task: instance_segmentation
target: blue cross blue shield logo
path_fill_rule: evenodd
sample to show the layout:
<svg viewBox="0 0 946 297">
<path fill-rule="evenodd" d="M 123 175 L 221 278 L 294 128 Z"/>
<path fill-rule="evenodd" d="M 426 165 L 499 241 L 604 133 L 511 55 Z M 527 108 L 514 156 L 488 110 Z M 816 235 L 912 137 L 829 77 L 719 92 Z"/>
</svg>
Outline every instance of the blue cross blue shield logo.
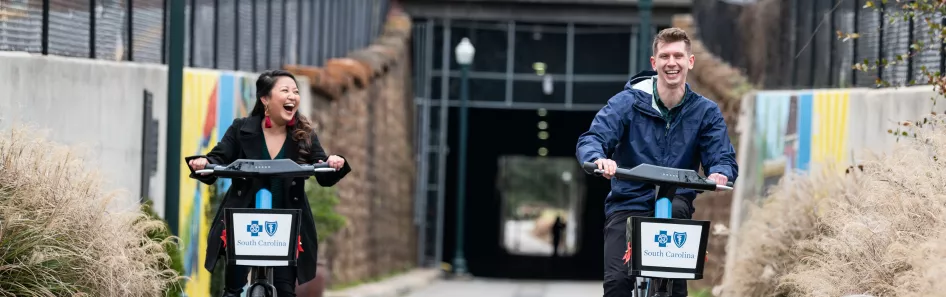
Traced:
<svg viewBox="0 0 946 297">
<path fill-rule="evenodd" d="M 247 232 L 248 232 L 254 237 L 258 236 L 258 235 L 262 230 L 262 226 L 257 223 L 259 222 L 255 220 L 250 222 L 252 223 L 247 225 Z"/>
<path fill-rule="evenodd" d="M 666 246 L 671 240 L 669 236 L 665 230 L 661 230 L 660 229 L 659 234 L 655 235 L 655 237 L 654 242 L 658 243 L 659 247 L 666 247 Z"/>
<path fill-rule="evenodd" d="M 680 248 L 685 244 L 687 237 L 687 233 L 685 232 L 674 232 L 673 235 L 673 240 L 675 245 L 679 248 Z"/>
<path fill-rule="evenodd" d="M 271 221 L 266 221 L 265 224 L 265 230 L 268 235 L 272 237 L 275 233 L 278 227 L 278 225 L 276 221 L 270 222 Z"/>
</svg>

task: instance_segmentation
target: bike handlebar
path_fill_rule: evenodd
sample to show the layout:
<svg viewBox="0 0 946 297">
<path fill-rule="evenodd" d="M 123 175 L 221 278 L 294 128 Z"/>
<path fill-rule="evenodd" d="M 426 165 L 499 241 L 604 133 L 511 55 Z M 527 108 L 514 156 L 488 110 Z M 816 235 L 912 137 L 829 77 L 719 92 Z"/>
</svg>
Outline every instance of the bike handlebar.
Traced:
<svg viewBox="0 0 946 297">
<path fill-rule="evenodd" d="M 207 164 L 204 169 L 193 171 L 198 174 L 211 174 L 218 177 L 306 177 L 314 175 L 321 172 L 333 172 L 337 171 L 335 168 L 329 167 L 328 163 L 304 164 L 299 164 L 287 159 L 265 160 L 259 160 L 239 159 L 228 165 L 212 164 Z"/>
<path fill-rule="evenodd" d="M 718 185 L 713 181 L 698 175 L 694 170 L 663 167 L 647 164 L 642 164 L 630 169 L 618 167 L 615 171 L 614 177 L 621 179 L 630 180 L 654 184 L 670 184 L 685 188 L 690 188 L 700 190 L 733 190 L 733 182 L 727 182 L 726 185 Z M 597 164 L 590 162 L 583 162 L 582 167 L 586 172 L 599 176 L 604 173 L 604 170 L 599 169 Z"/>
</svg>

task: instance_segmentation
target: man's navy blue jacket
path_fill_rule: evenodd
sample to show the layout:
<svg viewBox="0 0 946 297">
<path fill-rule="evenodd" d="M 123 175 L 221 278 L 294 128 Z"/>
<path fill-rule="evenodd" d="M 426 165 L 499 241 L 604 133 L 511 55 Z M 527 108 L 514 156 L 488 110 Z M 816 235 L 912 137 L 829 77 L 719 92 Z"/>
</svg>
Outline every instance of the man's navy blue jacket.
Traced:
<svg viewBox="0 0 946 297">
<path fill-rule="evenodd" d="M 706 177 L 715 172 L 725 175 L 729 181 L 735 181 L 738 175 L 735 152 L 728 136 L 727 128 L 718 105 L 714 102 L 692 91 L 687 83 L 684 98 L 677 106 L 670 109 L 666 118 L 653 94 L 657 78 L 655 71 L 643 71 L 630 79 L 623 90 L 609 99 L 607 104 L 596 114 L 588 130 L 578 138 L 576 153 L 579 163 L 592 162 L 600 158 L 613 159 L 619 167 L 630 168 L 643 163 L 667 167 L 698 170 L 702 163 Z M 620 210 L 649 211 L 654 210 L 655 190 L 653 185 L 611 178 L 611 190 L 605 201 L 606 216 Z M 692 201 L 696 195 L 696 191 L 688 189 L 678 189 L 676 193 Z"/>
</svg>

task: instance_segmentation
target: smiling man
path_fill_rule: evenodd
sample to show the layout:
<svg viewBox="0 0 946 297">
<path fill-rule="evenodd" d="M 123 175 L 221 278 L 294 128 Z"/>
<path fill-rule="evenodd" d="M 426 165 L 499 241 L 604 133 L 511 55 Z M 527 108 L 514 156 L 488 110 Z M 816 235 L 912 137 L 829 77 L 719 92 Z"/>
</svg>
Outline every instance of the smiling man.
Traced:
<svg viewBox="0 0 946 297">
<path fill-rule="evenodd" d="M 576 152 L 579 163 L 592 162 L 605 171 L 603 177 L 611 179 L 611 191 L 605 199 L 606 225 L 604 232 L 604 297 L 631 296 L 633 283 L 627 275 L 628 245 L 625 238 L 625 221 L 630 216 L 653 217 L 655 202 L 655 190 L 652 185 L 612 178 L 617 167 L 631 168 L 643 163 L 667 167 L 698 170 L 701 165 L 708 178 L 722 185 L 737 178 L 738 172 L 734 150 L 729 139 L 726 125 L 719 108 L 714 102 L 692 91 L 686 81 L 688 71 L 693 68 L 695 58 L 690 49 L 690 41 L 685 31 L 678 28 L 668 28 L 659 32 L 653 41 L 652 71 L 644 71 L 632 77 L 623 90 L 609 99 L 607 104 L 595 116 L 588 131 L 579 136 Z M 689 189 L 679 189 L 673 198 L 672 218 L 691 219 L 694 211 L 693 202 L 697 192 Z M 688 296 L 686 281 L 675 281 L 671 296 Z"/>
</svg>

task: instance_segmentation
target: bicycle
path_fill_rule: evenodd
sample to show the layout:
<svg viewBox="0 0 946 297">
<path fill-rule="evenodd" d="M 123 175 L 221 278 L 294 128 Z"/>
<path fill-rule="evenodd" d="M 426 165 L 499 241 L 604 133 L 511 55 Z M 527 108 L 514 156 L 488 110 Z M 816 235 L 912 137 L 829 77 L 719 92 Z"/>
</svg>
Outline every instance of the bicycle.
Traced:
<svg viewBox="0 0 946 297">
<path fill-rule="evenodd" d="M 299 241 L 300 209 L 272 209 L 272 194 L 267 188 L 261 188 L 255 195 L 255 208 L 225 208 L 226 234 L 231 235 L 226 237 L 225 241 L 227 262 L 232 265 L 250 266 L 250 282 L 246 296 L 255 297 L 277 297 L 276 289 L 272 282 L 273 276 L 273 268 L 279 266 L 295 266 Z M 198 174 L 208 173 L 220 178 L 253 178 L 257 179 L 275 177 L 288 178 L 313 176 L 317 172 L 335 172 L 334 168 L 329 167 L 328 163 L 308 164 L 301 165 L 287 159 L 263 160 L 239 159 L 226 166 L 215 164 L 207 164 L 204 169 L 194 171 Z M 263 234 L 269 235 L 270 239 L 257 239 Z M 237 225 L 246 226 L 246 228 L 232 228 Z"/>
<path fill-rule="evenodd" d="M 619 167 L 615 172 L 614 178 L 636 181 L 655 185 L 656 189 L 654 217 L 628 217 L 626 224 L 626 240 L 630 250 L 629 276 L 635 277 L 633 297 L 670 297 L 673 280 L 695 280 L 702 279 L 705 257 L 697 257 L 706 254 L 706 246 L 709 233 L 709 221 L 678 219 L 672 219 L 672 199 L 678 188 L 687 188 L 696 190 L 713 191 L 719 189 L 732 191 L 733 183 L 728 181 L 724 186 L 702 177 L 695 170 L 664 167 L 647 164 L 641 164 L 629 169 Z M 603 173 L 595 163 L 583 162 L 582 167 L 587 174 L 599 175 Z M 695 251 L 692 242 L 687 246 L 688 234 L 698 235 Z M 671 246 L 667 246 L 672 242 L 678 251 L 673 251 Z"/>
</svg>

